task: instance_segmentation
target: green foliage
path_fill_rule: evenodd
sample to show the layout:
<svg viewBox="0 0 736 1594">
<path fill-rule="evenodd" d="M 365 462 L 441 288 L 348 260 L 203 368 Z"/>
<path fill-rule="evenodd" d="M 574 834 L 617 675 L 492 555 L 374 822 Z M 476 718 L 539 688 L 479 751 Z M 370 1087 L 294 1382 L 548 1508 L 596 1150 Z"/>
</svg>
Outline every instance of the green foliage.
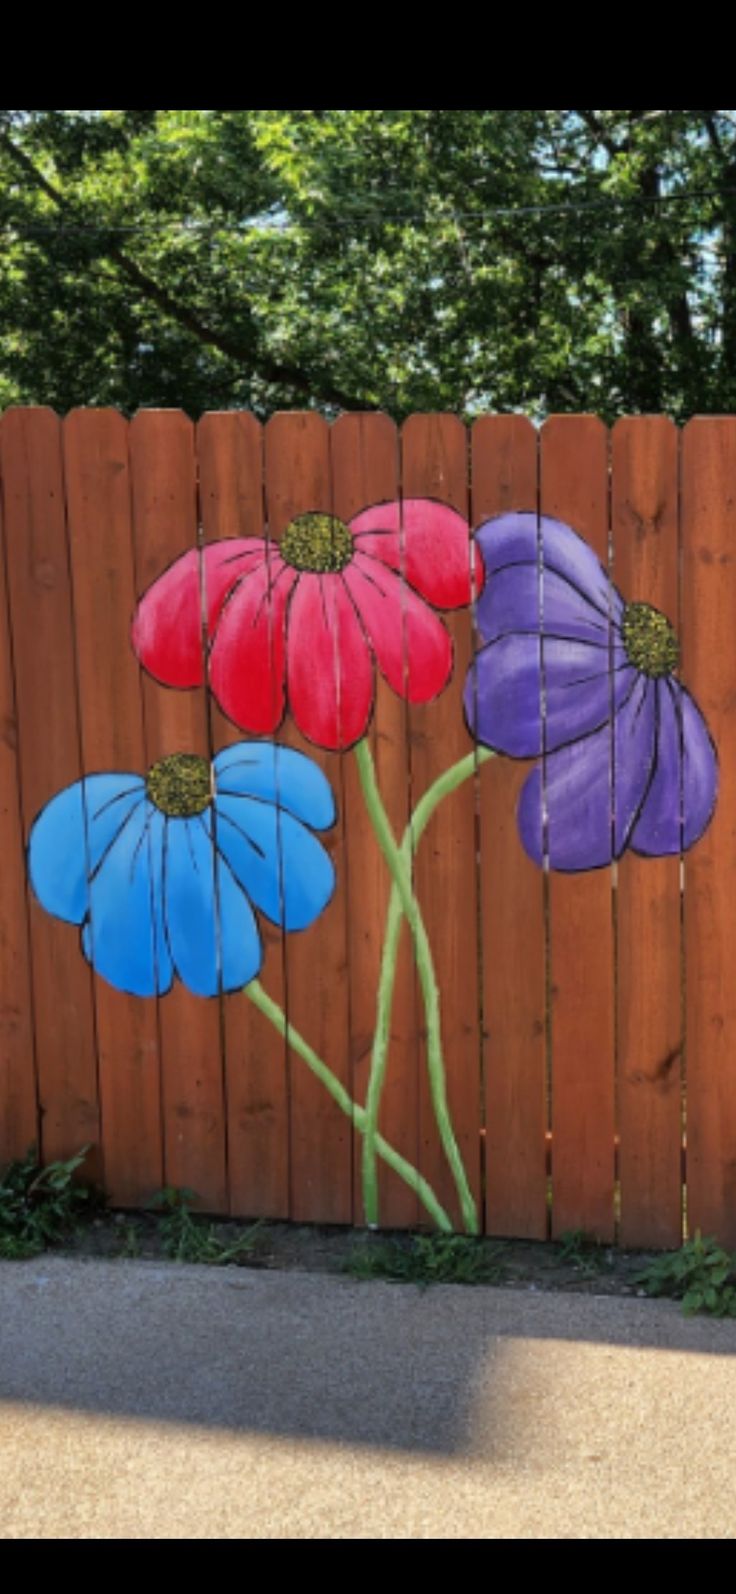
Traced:
<svg viewBox="0 0 736 1594">
<path fill-rule="evenodd" d="M 74 1176 L 85 1160 L 89 1147 L 84 1148 L 67 1161 L 57 1161 L 42 1168 L 33 1149 L 24 1158 L 10 1163 L 0 1181 L 0 1258 L 6 1260 L 25 1259 L 39 1254 L 69 1237 L 99 1196 L 93 1187 L 79 1182 Z"/>
<path fill-rule="evenodd" d="M 686 1242 L 679 1251 L 659 1256 L 637 1279 L 650 1296 L 668 1296 L 682 1301 L 684 1314 L 689 1315 L 699 1313 L 722 1317 L 736 1317 L 736 1257 L 728 1253 L 712 1238 L 702 1238 L 699 1230 L 693 1240 Z"/>
<path fill-rule="evenodd" d="M 374 1241 L 356 1246 L 345 1264 L 345 1271 L 359 1280 L 375 1279 L 418 1284 L 425 1287 L 438 1283 L 473 1284 L 499 1283 L 503 1275 L 501 1247 L 467 1237 L 442 1235 L 413 1236 L 408 1245 L 398 1240 Z"/>
<path fill-rule="evenodd" d="M 256 1236 L 262 1225 L 260 1221 L 240 1232 L 230 1244 L 225 1245 L 218 1239 L 215 1225 L 206 1223 L 191 1214 L 190 1207 L 196 1193 L 189 1189 L 166 1186 L 150 1202 L 151 1207 L 163 1212 L 159 1224 L 159 1237 L 164 1255 L 175 1262 L 222 1265 L 247 1261 L 252 1255 L 256 1242 Z"/>
<path fill-rule="evenodd" d="M 206 408 L 250 407 L 265 417 L 279 407 L 385 408 L 398 419 L 416 409 L 529 411 L 597 409 L 608 421 L 626 412 L 668 410 L 677 417 L 736 408 L 736 113 L 726 110 L 321 110 L 0 111 L 0 402 L 48 403 L 64 411 L 77 404 L 180 405 L 194 417 Z"/>
<path fill-rule="evenodd" d="M 560 1262 L 572 1265 L 586 1277 L 598 1276 L 603 1266 L 604 1258 L 603 1247 L 582 1228 L 563 1232 L 560 1238 L 558 1254 Z"/>
</svg>

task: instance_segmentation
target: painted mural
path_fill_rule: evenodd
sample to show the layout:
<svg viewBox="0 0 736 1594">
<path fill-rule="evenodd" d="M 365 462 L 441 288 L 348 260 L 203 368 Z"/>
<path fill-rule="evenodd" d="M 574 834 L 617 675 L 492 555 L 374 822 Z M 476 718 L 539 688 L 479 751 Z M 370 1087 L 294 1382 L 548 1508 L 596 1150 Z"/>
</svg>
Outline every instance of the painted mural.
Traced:
<svg viewBox="0 0 736 1594">
<path fill-rule="evenodd" d="M 246 737 L 208 759 L 183 752 L 161 758 L 147 770 L 96 772 L 52 796 L 29 834 L 28 865 L 33 890 L 47 912 L 80 929 L 82 954 L 108 983 L 140 998 L 163 997 L 177 979 L 198 996 L 253 1001 L 322 1083 L 362 1135 L 362 1193 L 366 1224 L 380 1223 L 377 1162 L 380 1157 L 411 1187 L 438 1228 L 451 1230 L 450 1220 L 427 1180 L 379 1134 L 400 931 L 405 919 L 411 936 L 424 1013 L 431 1104 L 467 1231 L 478 1234 L 481 1224 L 448 1110 L 440 999 L 430 942 L 412 879 L 412 856 L 437 805 L 493 756 L 536 761 L 521 791 L 517 816 L 520 845 L 540 868 L 574 873 L 604 867 L 630 849 L 646 857 L 680 854 L 696 844 L 713 815 L 717 789 L 717 757 L 703 714 L 676 678 L 679 645 L 671 621 L 646 602 L 622 597 L 588 544 L 569 526 L 531 511 L 503 513 L 472 529 L 457 512 L 432 499 L 410 498 L 368 506 L 346 524 L 319 508 L 293 519 L 277 545 L 261 538 L 227 539 L 182 554 L 143 594 L 132 621 L 132 645 L 141 666 L 163 689 L 208 687 L 220 709 Z M 321 838 L 335 824 L 338 765 L 332 782 L 313 759 L 273 740 L 290 717 L 315 749 L 355 758 L 365 807 L 391 878 L 367 1090 L 359 1104 L 261 985 L 264 918 L 288 934 L 308 932 L 334 895 L 336 870 Z M 464 709 L 473 747 L 420 795 L 404 837 L 393 834 L 368 740 L 377 672 L 411 705 L 438 699 L 452 676 L 453 644 L 441 612 L 473 607 L 478 646 L 465 682 Z"/>
</svg>

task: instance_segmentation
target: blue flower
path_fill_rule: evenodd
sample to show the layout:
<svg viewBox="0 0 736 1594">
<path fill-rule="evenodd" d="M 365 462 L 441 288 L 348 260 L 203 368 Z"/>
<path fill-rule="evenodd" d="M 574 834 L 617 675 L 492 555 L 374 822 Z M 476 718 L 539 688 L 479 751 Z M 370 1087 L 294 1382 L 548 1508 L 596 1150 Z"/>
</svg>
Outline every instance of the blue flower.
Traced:
<svg viewBox="0 0 736 1594">
<path fill-rule="evenodd" d="M 325 830 L 335 822 L 335 805 L 331 787 L 319 768 L 305 755 L 267 742 L 241 742 L 218 753 L 212 762 L 191 754 L 175 754 L 154 764 L 147 774 L 113 773 L 91 775 L 63 790 L 48 803 L 33 825 L 28 846 L 29 875 L 38 901 L 53 916 L 80 926 L 83 952 L 97 972 L 116 988 L 142 997 L 165 993 L 175 977 L 203 997 L 240 989 L 259 973 L 264 952 L 254 908 L 288 932 L 313 924 L 332 896 L 335 877 L 332 861 L 311 830 Z"/>
</svg>

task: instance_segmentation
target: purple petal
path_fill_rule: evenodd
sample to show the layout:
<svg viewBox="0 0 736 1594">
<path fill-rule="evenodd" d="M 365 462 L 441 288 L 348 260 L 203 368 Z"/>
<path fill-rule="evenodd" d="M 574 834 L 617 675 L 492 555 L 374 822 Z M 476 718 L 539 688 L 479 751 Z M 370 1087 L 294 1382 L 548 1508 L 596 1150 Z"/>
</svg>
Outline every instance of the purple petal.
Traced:
<svg viewBox="0 0 736 1594">
<path fill-rule="evenodd" d="M 635 676 L 634 687 L 616 715 L 614 739 L 609 725 L 544 759 L 544 791 L 547 813 L 547 852 L 551 868 L 571 872 L 605 866 L 623 851 L 645 795 L 653 764 L 655 737 L 654 692 L 647 677 Z M 541 764 L 534 770 L 523 787 L 518 808 L 519 829 L 524 848 L 533 860 L 541 865 L 545 854 L 542 815 L 543 775 Z M 616 778 L 614 792 L 612 758 L 614 749 Z"/>
<path fill-rule="evenodd" d="M 476 740 L 510 756 L 523 758 L 539 756 L 542 751 L 541 675 L 540 664 L 542 649 L 539 636 L 515 633 L 488 644 L 476 657 L 467 674 L 464 698 L 467 723 Z M 634 686 L 637 672 L 628 664 L 622 648 L 617 644 L 610 657 L 614 669 L 609 670 L 609 652 L 592 643 L 545 638 L 543 645 L 544 681 L 546 701 L 545 736 L 548 753 L 603 726 Z"/>
<path fill-rule="evenodd" d="M 608 648 L 609 636 L 613 635 L 608 619 L 561 576 L 545 568 L 542 576 L 535 564 L 523 564 L 505 567 L 488 579 L 477 605 L 477 623 L 484 640 L 490 642 L 513 631 L 538 633 L 541 629 L 545 636 L 553 635 L 588 641 L 604 649 Z"/>
<path fill-rule="evenodd" d="M 692 846 L 705 830 L 714 810 L 718 779 L 716 752 L 704 719 L 689 693 L 677 682 L 670 678 L 657 682 L 657 746 L 654 773 L 642 812 L 631 837 L 632 849 L 650 857 L 675 854 Z"/>
<path fill-rule="evenodd" d="M 526 564 L 537 565 L 541 557 L 544 568 L 565 579 L 590 604 L 606 617 L 610 615 L 615 624 L 619 622 L 623 611 L 623 602 L 593 550 L 567 525 L 555 519 L 532 512 L 513 512 L 496 516 L 483 523 L 474 534 L 482 551 L 487 580 L 507 566 Z"/>
</svg>

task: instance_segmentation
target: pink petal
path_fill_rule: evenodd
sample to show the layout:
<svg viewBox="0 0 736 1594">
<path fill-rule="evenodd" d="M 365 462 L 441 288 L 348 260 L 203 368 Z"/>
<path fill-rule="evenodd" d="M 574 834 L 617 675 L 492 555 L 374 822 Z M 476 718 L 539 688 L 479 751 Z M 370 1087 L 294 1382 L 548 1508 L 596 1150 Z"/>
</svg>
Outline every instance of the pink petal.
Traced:
<svg viewBox="0 0 736 1594">
<path fill-rule="evenodd" d="M 272 557 L 246 576 L 222 608 L 211 649 L 209 674 L 211 688 L 224 713 L 238 726 L 255 734 L 270 734 L 280 723 L 284 713 L 285 627 L 287 604 L 298 573 Z"/>
<path fill-rule="evenodd" d="M 445 687 L 451 671 L 453 656 L 452 642 L 444 624 L 422 599 L 381 563 L 359 553 L 343 573 L 343 578 L 358 611 L 382 672 L 393 689 L 413 703 L 427 702 Z"/>
<path fill-rule="evenodd" d="M 302 574 L 290 606 L 288 624 L 288 687 L 289 705 L 300 730 L 313 743 L 330 750 L 348 748 L 364 735 L 370 715 L 373 697 L 373 664 L 367 643 L 340 574 Z"/>
<path fill-rule="evenodd" d="M 359 552 L 381 561 L 396 572 L 402 569 L 406 578 L 433 606 L 446 609 L 464 606 L 480 593 L 483 583 L 483 565 L 471 539 L 468 523 L 458 512 L 431 499 L 406 499 L 370 507 L 358 514 L 349 524 Z"/>
<path fill-rule="evenodd" d="M 204 678 L 202 619 L 202 583 L 206 591 L 208 631 L 213 630 L 226 595 L 247 570 L 254 568 L 265 558 L 266 544 L 259 539 L 230 539 L 211 544 L 201 555 L 197 549 L 192 549 L 179 558 L 153 582 L 139 602 L 132 624 L 132 645 L 141 663 L 156 679 L 169 686 L 184 688 L 200 685 Z"/>
</svg>

